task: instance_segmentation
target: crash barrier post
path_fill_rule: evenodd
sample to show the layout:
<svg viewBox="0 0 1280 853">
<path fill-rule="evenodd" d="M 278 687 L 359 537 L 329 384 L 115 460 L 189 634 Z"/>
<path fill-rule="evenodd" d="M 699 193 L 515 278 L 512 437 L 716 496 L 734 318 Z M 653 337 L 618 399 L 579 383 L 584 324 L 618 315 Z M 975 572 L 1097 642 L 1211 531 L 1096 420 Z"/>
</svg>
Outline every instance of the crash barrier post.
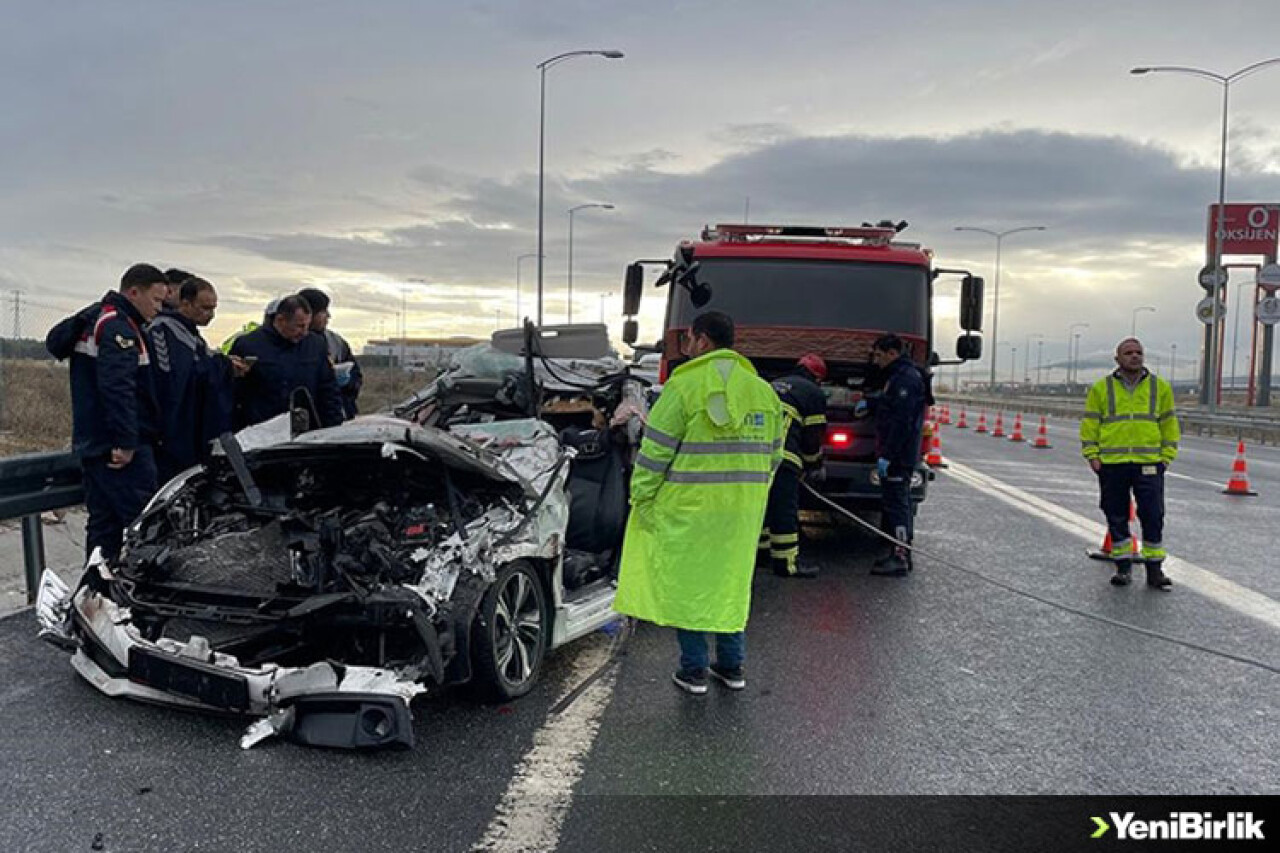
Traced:
<svg viewBox="0 0 1280 853">
<path fill-rule="evenodd" d="M 1137 563 L 1142 561 L 1138 537 L 1133 535 L 1133 529 L 1136 518 L 1136 506 L 1131 498 L 1129 510 L 1130 554 L 1132 562 Z M 1112 550 L 1113 540 L 1108 527 L 1100 550 L 1087 552 L 1091 559 L 1103 561 L 1113 561 Z"/>
<path fill-rule="evenodd" d="M 1022 416 L 1020 412 L 1016 416 L 1015 422 L 1012 434 L 1010 435 L 1009 440 L 1015 442 L 1024 442 L 1025 440 L 1022 429 Z"/>
<path fill-rule="evenodd" d="M 1047 433 L 1047 419 L 1043 414 L 1040 418 L 1040 422 L 1036 439 L 1034 441 L 1033 448 L 1038 449 L 1051 449 L 1051 445 L 1048 440 Z"/>
<path fill-rule="evenodd" d="M 45 561 L 43 533 L 39 516 L 43 512 L 77 506 L 84 501 L 81 467 L 78 458 L 71 452 L 25 454 L 0 460 L 0 521 L 21 519 L 27 603 L 34 603 Z"/>
<path fill-rule="evenodd" d="M 1242 438 L 1238 443 L 1231 474 L 1227 485 L 1223 492 L 1224 494 L 1240 496 L 1257 496 L 1257 492 L 1251 489 L 1248 478 L 1245 456 L 1245 445 Z"/>
</svg>

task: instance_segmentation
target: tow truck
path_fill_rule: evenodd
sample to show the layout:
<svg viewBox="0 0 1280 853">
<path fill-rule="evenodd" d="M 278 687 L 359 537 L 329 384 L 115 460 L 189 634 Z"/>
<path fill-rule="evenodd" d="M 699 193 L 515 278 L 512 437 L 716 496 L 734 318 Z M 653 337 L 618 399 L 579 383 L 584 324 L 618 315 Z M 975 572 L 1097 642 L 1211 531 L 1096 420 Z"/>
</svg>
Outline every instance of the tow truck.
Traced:
<svg viewBox="0 0 1280 853">
<path fill-rule="evenodd" d="M 681 241 L 670 260 L 640 259 L 627 267 L 624 285 L 624 342 L 635 345 L 638 337 L 637 315 L 645 291 L 645 266 L 662 267 L 654 287 L 668 287 L 662 337 L 657 343 L 662 382 L 680 360 L 680 337 L 698 314 L 717 309 L 733 318 L 736 328 L 735 350 L 751 360 L 763 378 L 771 379 L 789 372 L 803 353 L 817 352 L 825 359 L 829 372 L 823 386 L 828 402 L 828 428 L 824 450 L 825 480 L 821 491 L 830 499 L 854 511 L 877 508 L 880 495 L 873 422 L 854 419 L 854 407 L 872 388 L 871 344 L 880 336 L 891 331 L 904 340 L 910 357 L 926 372 L 938 365 L 978 359 L 982 351 L 983 280 L 965 270 L 936 268 L 931 249 L 895 239 L 908 223 L 884 221 L 855 227 L 737 224 L 706 226 L 699 241 Z M 959 336 L 954 360 L 943 360 L 935 350 L 934 311 L 935 282 L 943 276 L 960 276 Z M 922 463 L 912 476 L 912 498 L 917 504 L 926 498 L 929 471 Z"/>
</svg>

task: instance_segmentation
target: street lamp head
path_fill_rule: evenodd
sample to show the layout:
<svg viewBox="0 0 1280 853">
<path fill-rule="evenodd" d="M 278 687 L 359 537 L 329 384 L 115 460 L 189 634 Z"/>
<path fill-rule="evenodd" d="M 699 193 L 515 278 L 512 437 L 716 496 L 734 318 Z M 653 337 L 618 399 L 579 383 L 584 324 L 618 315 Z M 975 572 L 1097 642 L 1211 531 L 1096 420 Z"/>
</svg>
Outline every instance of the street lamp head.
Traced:
<svg viewBox="0 0 1280 853">
<path fill-rule="evenodd" d="M 599 55 L 609 59 L 619 59 L 624 58 L 624 52 L 617 50 L 605 50 L 599 52 Z"/>
<path fill-rule="evenodd" d="M 610 203 L 604 203 L 599 206 L 603 209 L 607 209 L 610 210 L 614 209 L 614 205 Z"/>
<path fill-rule="evenodd" d="M 1133 75 L 1141 75 L 1145 74 L 1150 73 L 1153 69 L 1149 67 L 1137 67 L 1130 69 L 1129 73 Z"/>
</svg>

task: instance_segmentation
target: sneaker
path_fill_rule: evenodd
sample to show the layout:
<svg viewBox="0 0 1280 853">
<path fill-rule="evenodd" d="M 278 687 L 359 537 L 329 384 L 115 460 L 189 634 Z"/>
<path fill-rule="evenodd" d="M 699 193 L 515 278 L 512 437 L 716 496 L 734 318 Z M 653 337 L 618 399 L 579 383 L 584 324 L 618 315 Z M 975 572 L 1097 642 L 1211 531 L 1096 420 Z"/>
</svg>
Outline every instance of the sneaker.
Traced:
<svg viewBox="0 0 1280 853">
<path fill-rule="evenodd" d="M 710 675 L 728 688 L 735 691 L 744 689 L 746 685 L 744 671 L 741 666 L 730 668 L 722 667 L 714 663 L 710 668 Z"/>
<path fill-rule="evenodd" d="M 1172 585 L 1172 581 L 1168 576 L 1163 573 L 1161 566 L 1157 565 L 1149 565 L 1147 568 L 1147 586 L 1163 590 L 1168 590 Z"/>
<path fill-rule="evenodd" d="M 673 673 L 672 679 L 676 686 L 682 690 L 693 695 L 702 695 L 708 693 L 708 680 L 706 671 L 686 670 L 681 669 Z"/>
<path fill-rule="evenodd" d="M 894 554 L 886 561 L 878 565 L 873 565 L 870 573 L 873 575 L 882 576 L 903 577 L 907 575 L 911 569 L 907 559 L 898 554 Z"/>
<path fill-rule="evenodd" d="M 1122 569 L 1117 569 L 1115 574 L 1110 579 L 1111 584 L 1118 587 L 1129 585 L 1131 580 L 1130 570 L 1126 568 Z"/>
</svg>

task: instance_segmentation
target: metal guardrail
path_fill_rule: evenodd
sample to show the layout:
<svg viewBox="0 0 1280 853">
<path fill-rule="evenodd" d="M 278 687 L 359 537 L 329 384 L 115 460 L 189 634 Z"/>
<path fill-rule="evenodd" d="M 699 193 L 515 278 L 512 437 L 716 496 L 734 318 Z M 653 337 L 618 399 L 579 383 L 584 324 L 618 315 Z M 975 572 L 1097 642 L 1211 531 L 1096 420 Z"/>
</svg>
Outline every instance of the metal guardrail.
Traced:
<svg viewBox="0 0 1280 853">
<path fill-rule="evenodd" d="M 23 552 L 27 598 L 29 604 L 34 602 L 45 562 L 44 543 L 40 517 L 42 512 L 77 506 L 84 501 L 81 467 L 78 457 L 70 452 L 26 454 L 0 459 L 0 521 L 21 519 Z"/>
<path fill-rule="evenodd" d="M 1261 444 L 1280 444 L 1280 414 L 1210 413 L 1194 408 L 1180 408 L 1177 414 L 1182 431 L 1212 437 L 1216 435 L 1253 440 Z M 1029 413 L 1078 420 L 1084 409 L 1084 398 L 1067 398 L 1060 401 L 1041 397 L 991 397 L 972 395 L 948 395 L 939 395 L 940 400 L 954 404 L 963 404 L 970 407 Z"/>
</svg>

